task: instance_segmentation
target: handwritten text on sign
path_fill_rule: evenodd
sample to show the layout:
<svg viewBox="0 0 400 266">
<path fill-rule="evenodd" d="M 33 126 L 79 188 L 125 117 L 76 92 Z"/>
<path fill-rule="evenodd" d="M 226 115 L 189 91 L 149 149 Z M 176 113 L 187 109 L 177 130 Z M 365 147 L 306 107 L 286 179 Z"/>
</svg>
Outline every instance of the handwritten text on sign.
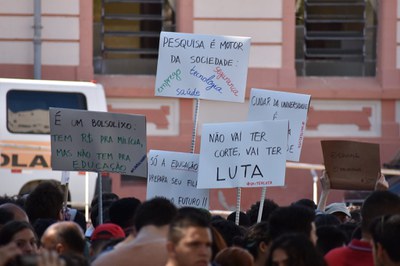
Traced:
<svg viewBox="0 0 400 266">
<path fill-rule="evenodd" d="M 145 177 L 147 172 L 146 153 L 146 121 L 145 116 L 137 115 L 116 114 L 103 112 L 92 112 L 79 110 L 55 108 L 50 108 L 50 115 L 51 143 L 51 154 L 52 168 L 55 170 L 88 171 L 99 172 L 113 172 L 138 176 Z"/>
<path fill-rule="evenodd" d="M 196 189 L 197 181 L 199 157 L 198 154 L 164 151 L 154 150 L 150 150 L 148 166 L 149 171 L 147 183 L 147 199 L 148 199 L 158 196 L 166 197 L 179 207 L 188 206 L 208 209 L 209 203 L 209 193 L 208 189 Z"/>
<path fill-rule="evenodd" d="M 289 121 L 287 155 L 287 159 L 293 161 L 299 161 L 306 125 L 308 110 L 311 96 L 303 94 L 290 93 L 274 91 L 258 89 L 253 88 L 250 95 L 249 106 L 248 120 L 252 121 L 267 120 L 277 120 L 288 119 Z"/>
<path fill-rule="evenodd" d="M 202 128 L 198 188 L 221 188 L 244 187 L 283 186 L 285 173 L 288 120 L 280 120 L 278 121 L 262 121 L 233 123 L 211 124 L 204 124 Z"/>
<path fill-rule="evenodd" d="M 156 96 L 191 98 L 238 102 L 244 102 L 250 44 L 250 37 L 221 36 L 203 35 L 181 33 L 161 32 L 160 39 L 155 91 Z"/>
</svg>

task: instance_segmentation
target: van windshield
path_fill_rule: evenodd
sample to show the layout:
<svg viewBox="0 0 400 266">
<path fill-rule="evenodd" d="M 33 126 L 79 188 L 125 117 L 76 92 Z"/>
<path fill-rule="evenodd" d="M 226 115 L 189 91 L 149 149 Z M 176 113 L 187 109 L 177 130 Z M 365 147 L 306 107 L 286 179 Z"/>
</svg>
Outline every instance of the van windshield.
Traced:
<svg viewBox="0 0 400 266">
<path fill-rule="evenodd" d="M 85 95 L 81 93 L 53 92 L 20 90 L 19 90 L 10 90 L 7 94 L 7 127 L 10 133 L 16 133 L 43 134 L 50 134 L 49 117 L 49 108 L 53 107 L 74 109 L 87 110 L 87 103 Z"/>
</svg>

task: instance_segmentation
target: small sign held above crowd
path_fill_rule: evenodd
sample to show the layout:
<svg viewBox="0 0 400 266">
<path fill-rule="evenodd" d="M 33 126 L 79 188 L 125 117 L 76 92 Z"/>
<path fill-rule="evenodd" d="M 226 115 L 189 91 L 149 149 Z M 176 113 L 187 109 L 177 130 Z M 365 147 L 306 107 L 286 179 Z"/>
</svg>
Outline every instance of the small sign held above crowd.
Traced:
<svg viewBox="0 0 400 266">
<path fill-rule="evenodd" d="M 250 46 L 250 37 L 220 36 L 167 32 L 161 32 L 160 36 L 159 51 L 157 69 L 155 91 L 156 96 L 176 97 L 185 98 L 195 98 L 221 101 L 244 102 Z"/>
<path fill-rule="evenodd" d="M 269 120 L 280 120 L 285 119 L 289 120 L 288 138 L 287 155 L 287 160 L 296 161 L 300 161 L 300 155 L 303 142 L 308 110 L 311 97 L 310 95 L 300 94 L 258 89 L 252 88 L 249 101 L 249 107 L 248 120 L 252 121 Z"/>
<path fill-rule="evenodd" d="M 209 189 L 198 189 L 196 188 L 198 180 L 197 179 L 198 174 L 199 158 L 199 154 L 154 150 L 150 150 L 149 154 L 147 188 L 147 199 L 150 199 L 154 197 L 164 197 L 170 199 L 176 206 L 181 207 L 187 206 L 208 209 L 209 203 Z"/>
<path fill-rule="evenodd" d="M 50 108 L 51 159 L 53 170 L 59 170 L 104 172 L 112 172 L 143 177 L 147 177 L 146 148 L 146 118 L 142 115 L 135 115 L 119 114 L 69 109 L 55 108 Z"/>
<path fill-rule="evenodd" d="M 321 141 L 325 167 L 329 178 L 332 189 L 359 190 L 373 190 L 374 188 L 380 172 L 380 161 L 379 144 L 367 143 L 353 141 L 333 140 Z"/>
<path fill-rule="evenodd" d="M 280 186 L 284 185 L 286 165 L 286 155 L 288 120 L 278 120 L 276 121 L 255 121 L 231 123 L 211 124 L 204 124 L 202 130 L 200 154 L 198 188 L 226 188 Z"/>
</svg>

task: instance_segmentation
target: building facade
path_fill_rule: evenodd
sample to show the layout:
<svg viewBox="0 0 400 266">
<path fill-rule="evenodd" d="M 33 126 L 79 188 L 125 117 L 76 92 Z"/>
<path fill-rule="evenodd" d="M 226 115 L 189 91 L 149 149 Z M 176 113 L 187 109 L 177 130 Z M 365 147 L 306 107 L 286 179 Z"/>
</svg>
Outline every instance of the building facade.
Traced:
<svg viewBox="0 0 400 266">
<path fill-rule="evenodd" d="M 41 79 L 96 81 L 105 87 L 109 112 L 145 114 L 147 118 L 148 149 L 190 152 L 194 122 L 195 101 L 188 99 L 154 97 L 155 75 L 159 30 L 166 30 L 189 33 L 242 36 L 252 37 L 246 92 L 247 97 L 252 87 L 307 94 L 312 96 L 300 163 L 323 164 L 320 141 L 324 139 L 341 139 L 380 143 L 381 164 L 392 161 L 400 147 L 400 0 L 351 0 L 347 1 L 331 0 L 254 0 L 250 2 L 239 0 L 186 0 L 164 1 L 160 0 L 126 1 L 41 0 Z M 0 0 L 0 77 L 15 78 L 33 78 L 34 68 L 34 30 L 34 2 L 26 0 Z M 267 196 L 282 205 L 301 198 L 313 198 L 313 179 L 309 170 L 287 169 L 286 183 L 285 187 L 267 189 Z M 246 121 L 248 102 L 242 104 L 210 101 L 201 101 L 199 108 L 198 133 L 203 123 L 214 122 Z M 112 175 L 112 190 L 122 196 L 135 196 L 144 200 L 146 181 L 136 177 Z M 236 200 L 236 190 L 212 190 L 211 207 L 215 209 L 235 208 Z M 242 205 L 245 209 L 260 198 L 261 189 L 242 189 Z M 343 201 L 344 191 L 333 191 L 330 200 Z M 196 140 L 196 153 L 200 145 L 199 135 Z"/>
</svg>

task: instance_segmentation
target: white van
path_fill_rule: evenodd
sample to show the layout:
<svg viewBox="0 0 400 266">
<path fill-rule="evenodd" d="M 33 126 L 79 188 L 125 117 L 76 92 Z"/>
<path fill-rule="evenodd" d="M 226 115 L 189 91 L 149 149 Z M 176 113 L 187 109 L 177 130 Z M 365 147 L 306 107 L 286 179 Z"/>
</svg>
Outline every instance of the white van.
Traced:
<svg viewBox="0 0 400 266">
<path fill-rule="evenodd" d="M 1 180 L 0 191 L 0 196 L 11 196 L 28 193 L 42 180 L 52 179 L 57 181 L 61 181 L 61 171 L 52 171 L 50 163 L 50 146 L 49 107 L 54 107 L 98 111 L 108 111 L 103 87 L 99 84 L 88 82 L 58 81 L 20 79 L 8 79 L 0 78 L 0 149 L 1 153 L 0 164 L 0 176 Z M 97 173 L 71 172 L 69 184 L 70 201 L 72 206 L 76 208 L 83 208 L 94 195 Z"/>
</svg>

